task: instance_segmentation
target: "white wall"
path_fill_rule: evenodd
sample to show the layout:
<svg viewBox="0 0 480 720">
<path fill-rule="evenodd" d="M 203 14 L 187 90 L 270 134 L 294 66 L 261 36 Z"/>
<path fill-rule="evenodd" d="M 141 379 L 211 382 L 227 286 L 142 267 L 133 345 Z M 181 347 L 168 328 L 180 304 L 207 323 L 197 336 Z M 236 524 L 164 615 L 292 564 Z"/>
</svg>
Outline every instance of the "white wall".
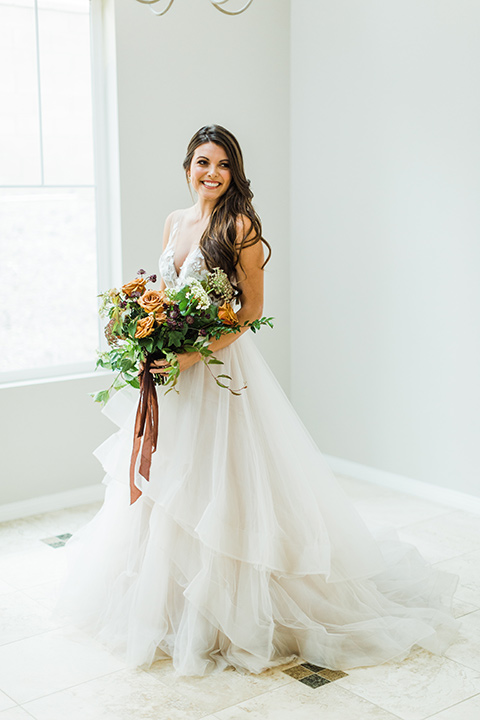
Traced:
<svg viewBox="0 0 480 720">
<path fill-rule="evenodd" d="M 164 217 L 171 209 L 190 203 L 180 166 L 188 139 L 202 123 L 219 122 L 237 133 L 245 152 L 246 168 L 274 255 L 268 267 L 266 312 L 277 316 L 275 332 L 263 331 L 257 340 L 282 383 L 288 390 L 291 339 L 291 384 L 294 403 L 324 453 L 468 493 L 478 494 L 479 380 L 479 268 L 480 112 L 480 4 L 463 0 L 294 0 L 291 9 L 291 173 L 289 152 L 290 24 L 288 0 L 256 0 L 245 16 L 226 18 L 202 0 L 178 0 L 167 16 L 156 19 L 146 7 L 129 0 L 104 0 L 114 38 L 107 61 L 118 73 L 118 120 L 123 280 L 140 267 L 156 268 Z M 1 390 L 4 450 L 0 504 L 100 483 L 102 471 L 91 451 L 114 429 L 87 395 L 105 384 L 99 377 Z M 290 179 L 291 175 L 292 233 L 289 238 Z M 288 323 L 292 292 L 292 329 Z"/>
<path fill-rule="evenodd" d="M 480 265 L 480 3 L 471 0 L 293 0 L 292 17 L 292 400 L 324 453 L 479 496 L 480 378 L 480 284 L 477 279 Z"/>
<path fill-rule="evenodd" d="M 89 393 L 105 388 L 108 384 L 104 376 L 74 380 L 63 380 L 1 389 L 2 417 L 2 481 L 0 485 L 0 518 L 4 517 L 1 510 L 2 505 L 27 501 L 32 498 L 71 490 L 88 486 L 101 481 L 103 475 L 99 463 L 92 455 L 93 449 L 112 432 L 113 426 L 100 412 L 100 405 L 93 403 Z"/>
<path fill-rule="evenodd" d="M 264 224 L 264 235 L 273 246 L 273 258 L 266 268 L 266 313 L 277 316 L 275 332 L 264 328 L 257 339 L 284 387 L 288 388 L 289 372 L 289 25 L 289 0 L 265 0 L 255 2 L 246 15 L 226 18 L 205 0 L 178 0 L 166 17 L 156 18 L 147 7 L 131 0 L 104 0 L 110 40 L 107 49 L 105 81 L 112 77 L 116 66 L 118 85 L 118 120 L 123 280 L 129 279 L 141 265 L 155 272 L 161 248 L 163 223 L 168 212 L 191 203 L 181 167 L 188 140 L 200 126 L 213 122 L 223 124 L 237 134 L 244 151 L 247 174 L 252 182 L 256 205 Z M 98 484 L 104 473 L 91 453 L 114 429 L 87 394 L 105 386 L 105 380 L 98 378 L 63 381 L 0 390 L 4 423 L 0 505 Z"/>
<path fill-rule="evenodd" d="M 258 342 L 284 387 L 288 388 L 289 374 L 289 290 L 289 96 L 290 0 L 257 0 L 244 15 L 229 17 L 215 10 L 207 0 L 178 0 L 164 17 L 154 17 L 147 6 L 129 0 L 115 0 L 122 225 L 124 277 L 129 278 L 142 264 L 148 269 L 156 269 L 161 248 L 164 219 L 174 209 L 192 204 L 182 165 L 189 139 L 203 125 L 213 123 L 224 125 L 237 136 L 243 150 L 247 176 L 251 181 L 255 205 L 263 221 L 264 237 L 272 244 L 273 256 L 266 269 L 266 314 L 276 316 L 275 331 L 261 330 Z"/>
</svg>

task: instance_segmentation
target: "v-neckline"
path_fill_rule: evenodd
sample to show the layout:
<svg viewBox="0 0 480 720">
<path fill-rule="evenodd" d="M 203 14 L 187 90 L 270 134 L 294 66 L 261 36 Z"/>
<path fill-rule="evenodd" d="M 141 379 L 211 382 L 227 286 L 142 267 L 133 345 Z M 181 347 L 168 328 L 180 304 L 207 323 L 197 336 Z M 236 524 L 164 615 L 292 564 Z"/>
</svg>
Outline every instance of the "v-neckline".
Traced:
<svg viewBox="0 0 480 720">
<path fill-rule="evenodd" d="M 176 274 L 177 280 L 180 276 L 187 261 L 194 251 L 194 250 L 199 248 L 199 245 L 192 245 L 189 251 L 185 257 L 182 264 L 178 271 L 175 261 L 175 254 L 178 236 L 178 232 L 183 218 L 183 213 L 179 218 L 176 223 L 175 233 L 173 239 L 173 250 L 172 261 L 174 270 Z"/>
</svg>

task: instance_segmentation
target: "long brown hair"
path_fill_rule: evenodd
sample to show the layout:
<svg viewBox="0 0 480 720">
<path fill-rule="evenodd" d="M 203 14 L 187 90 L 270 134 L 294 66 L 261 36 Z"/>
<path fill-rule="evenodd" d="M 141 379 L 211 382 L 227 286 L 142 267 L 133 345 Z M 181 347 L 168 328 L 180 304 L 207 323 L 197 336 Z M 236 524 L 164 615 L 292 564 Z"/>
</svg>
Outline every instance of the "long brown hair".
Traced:
<svg viewBox="0 0 480 720">
<path fill-rule="evenodd" d="M 252 204 L 253 193 L 250 188 L 250 181 L 246 178 L 240 145 L 233 134 L 220 125 L 207 125 L 198 130 L 189 142 L 183 166 L 187 174 L 196 148 L 203 144 L 211 142 L 223 148 L 227 156 L 231 173 L 231 182 L 226 192 L 220 197 L 211 214 L 208 225 L 200 240 L 200 247 L 208 270 L 219 267 L 225 271 L 235 286 L 237 263 L 241 269 L 240 253 L 243 247 L 248 247 L 262 241 L 268 249 L 268 255 L 262 266 L 262 270 L 271 257 L 271 246 L 262 236 L 261 221 Z M 237 218 L 243 215 L 251 221 L 251 228 L 246 222 L 245 234 L 240 243 L 237 242 Z M 245 239 L 253 229 L 254 234 L 250 239 Z M 239 294 L 239 289 L 235 287 Z"/>
</svg>

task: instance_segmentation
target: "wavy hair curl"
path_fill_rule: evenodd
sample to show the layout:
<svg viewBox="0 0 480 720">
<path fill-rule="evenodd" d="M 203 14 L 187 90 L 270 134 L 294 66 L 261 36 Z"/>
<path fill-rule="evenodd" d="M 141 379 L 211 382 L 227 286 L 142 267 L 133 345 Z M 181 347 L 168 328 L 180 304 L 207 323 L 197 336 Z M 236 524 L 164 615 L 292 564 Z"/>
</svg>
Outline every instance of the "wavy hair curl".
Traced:
<svg viewBox="0 0 480 720">
<path fill-rule="evenodd" d="M 197 131 L 189 142 L 183 165 L 187 177 L 195 151 L 200 145 L 211 142 L 223 148 L 227 157 L 231 174 L 231 181 L 227 190 L 218 200 L 211 214 L 208 225 L 200 240 L 200 247 L 208 270 L 219 267 L 225 271 L 234 286 L 237 296 L 242 292 L 236 285 L 236 271 L 237 265 L 242 269 L 240 254 L 242 249 L 262 241 L 268 249 L 268 255 L 262 266 L 263 270 L 271 255 L 271 248 L 268 242 L 263 238 L 261 221 L 252 204 L 253 193 L 250 188 L 250 183 L 245 174 L 242 151 L 238 142 L 234 135 L 222 126 L 214 124 L 204 126 Z M 245 236 L 237 242 L 237 221 L 240 216 L 246 216 L 252 225 L 245 223 Z M 246 240 L 253 230 L 254 235 Z"/>
</svg>

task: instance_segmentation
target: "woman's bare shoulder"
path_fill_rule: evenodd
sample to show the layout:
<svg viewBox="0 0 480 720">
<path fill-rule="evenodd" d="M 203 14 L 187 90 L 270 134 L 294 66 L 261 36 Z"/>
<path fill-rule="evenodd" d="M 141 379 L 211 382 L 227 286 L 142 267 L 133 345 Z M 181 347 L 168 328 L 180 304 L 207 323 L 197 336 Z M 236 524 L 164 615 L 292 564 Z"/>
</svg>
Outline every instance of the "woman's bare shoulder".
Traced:
<svg viewBox="0 0 480 720">
<path fill-rule="evenodd" d="M 182 209 L 177 209 L 170 212 L 165 221 L 165 226 L 170 225 L 173 221 L 178 219 L 186 213 L 188 209 L 180 208 Z"/>
<path fill-rule="evenodd" d="M 172 229 L 175 223 L 184 218 L 187 213 L 192 209 L 190 208 L 182 208 L 173 211 L 166 217 L 164 225 L 163 238 L 163 249 L 165 249 L 169 241 Z"/>
</svg>

